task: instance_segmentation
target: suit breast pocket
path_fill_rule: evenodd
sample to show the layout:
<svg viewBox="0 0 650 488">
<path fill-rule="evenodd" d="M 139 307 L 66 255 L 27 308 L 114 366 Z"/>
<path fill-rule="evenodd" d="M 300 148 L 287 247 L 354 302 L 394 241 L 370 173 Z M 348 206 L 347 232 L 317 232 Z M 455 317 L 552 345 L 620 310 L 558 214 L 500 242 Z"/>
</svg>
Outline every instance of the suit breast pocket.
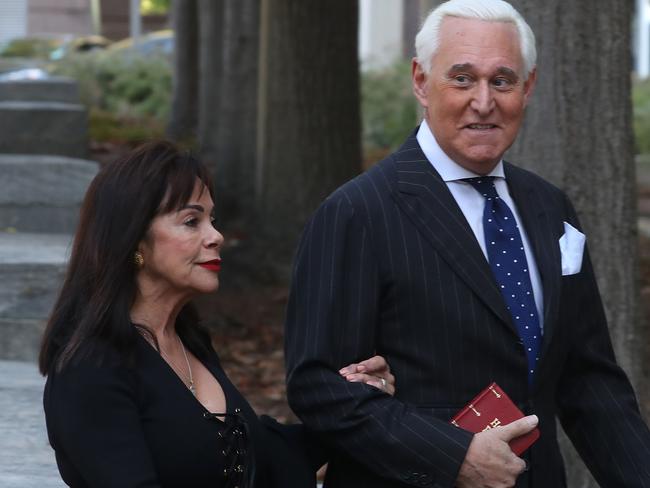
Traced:
<svg viewBox="0 0 650 488">
<path fill-rule="evenodd" d="M 561 289 L 563 298 L 565 298 L 567 295 L 575 297 L 575 294 L 580 290 L 582 286 L 582 281 L 583 275 L 582 271 L 577 273 L 568 275 L 563 275 L 561 278 Z"/>
</svg>

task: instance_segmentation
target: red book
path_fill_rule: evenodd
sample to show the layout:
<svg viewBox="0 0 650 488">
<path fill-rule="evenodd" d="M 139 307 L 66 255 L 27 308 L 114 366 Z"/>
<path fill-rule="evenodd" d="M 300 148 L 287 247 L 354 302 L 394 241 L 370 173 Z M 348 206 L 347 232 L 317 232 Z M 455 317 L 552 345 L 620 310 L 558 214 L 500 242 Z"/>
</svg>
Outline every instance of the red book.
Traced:
<svg viewBox="0 0 650 488">
<path fill-rule="evenodd" d="M 474 433 L 478 433 L 499 426 L 504 426 L 525 416 L 496 383 L 492 383 L 480 393 L 465 407 L 454 416 L 450 422 L 454 425 Z M 536 428 L 526 434 L 511 440 L 509 446 L 518 457 L 540 437 L 540 431 Z"/>
</svg>

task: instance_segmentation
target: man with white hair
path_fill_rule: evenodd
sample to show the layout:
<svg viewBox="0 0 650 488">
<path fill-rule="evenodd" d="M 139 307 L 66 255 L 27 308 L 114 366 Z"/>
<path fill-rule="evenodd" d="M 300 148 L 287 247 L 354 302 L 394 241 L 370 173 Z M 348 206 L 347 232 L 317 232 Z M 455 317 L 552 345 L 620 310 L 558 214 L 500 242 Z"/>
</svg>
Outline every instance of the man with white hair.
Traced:
<svg viewBox="0 0 650 488">
<path fill-rule="evenodd" d="M 399 150 L 333 193 L 318 209 L 306 227 L 298 250 L 287 318 L 286 342 L 289 402 L 300 418 L 333 448 L 325 486 L 367 488 L 407 486 L 560 488 L 567 485 L 557 439 L 557 417 L 599 483 L 605 487 L 650 487 L 650 433 L 640 415 L 633 390 L 614 357 L 603 308 L 578 218 L 564 193 L 539 177 L 501 160 L 518 133 L 536 79 L 534 34 L 518 12 L 503 0 L 449 0 L 430 13 L 416 39 L 417 54 L 412 71 L 414 94 L 424 109 L 424 121 Z M 527 416 L 474 435 L 449 423 L 450 418 L 491 382 L 497 382 Z M 342 380 L 348 372 L 337 368 L 375 353 L 386 356 L 398 381 L 394 398 L 374 387 Z M 538 426 L 542 436 L 520 458 L 513 453 L 508 442 Z"/>
</svg>

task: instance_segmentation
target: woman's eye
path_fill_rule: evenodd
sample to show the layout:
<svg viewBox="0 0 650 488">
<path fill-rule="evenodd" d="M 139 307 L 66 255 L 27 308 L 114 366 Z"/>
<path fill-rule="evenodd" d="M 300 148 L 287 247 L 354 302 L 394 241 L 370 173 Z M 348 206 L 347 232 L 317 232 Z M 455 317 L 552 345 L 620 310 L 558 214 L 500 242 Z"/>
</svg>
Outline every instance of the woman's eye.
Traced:
<svg viewBox="0 0 650 488">
<path fill-rule="evenodd" d="M 193 217 L 184 221 L 184 225 L 191 227 L 196 227 L 198 224 L 198 219 L 194 217 Z"/>
</svg>

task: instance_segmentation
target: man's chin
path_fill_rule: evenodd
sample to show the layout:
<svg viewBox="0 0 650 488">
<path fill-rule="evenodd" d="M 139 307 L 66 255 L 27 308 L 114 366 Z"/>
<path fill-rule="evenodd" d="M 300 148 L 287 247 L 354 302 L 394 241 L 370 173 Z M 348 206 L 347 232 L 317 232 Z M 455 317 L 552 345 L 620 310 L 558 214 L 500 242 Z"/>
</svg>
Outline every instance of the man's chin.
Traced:
<svg viewBox="0 0 650 488">
<path fill-rule="evenodd" d="M 501 160 L 503 154 L 491 153 L 492 154 L 470 155 L 463 157 L 462 161 L 456 161 L 459 165 L 468 170 L 480 175 L 484 175 L 490 173 L 497 165 Z"/>
</svg>

